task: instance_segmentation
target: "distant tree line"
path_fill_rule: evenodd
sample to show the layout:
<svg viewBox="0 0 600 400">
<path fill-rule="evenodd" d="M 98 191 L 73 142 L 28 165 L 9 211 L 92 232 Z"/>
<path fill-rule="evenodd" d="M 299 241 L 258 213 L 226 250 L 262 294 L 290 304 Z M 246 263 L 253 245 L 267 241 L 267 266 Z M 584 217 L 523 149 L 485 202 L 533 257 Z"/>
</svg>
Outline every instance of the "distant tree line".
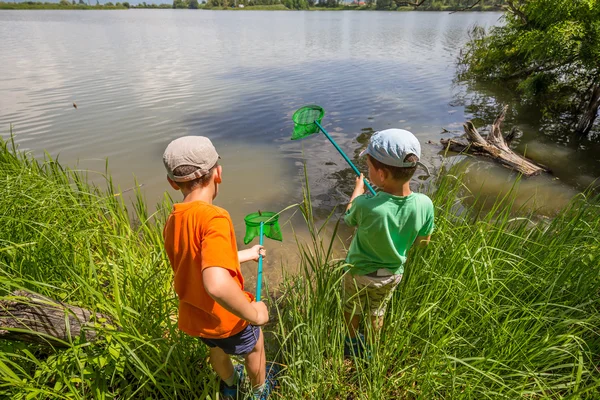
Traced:
<svg viewBox="0 0 600 400">
<path fill-rule="evenodd" d="M 281 6 L 281 8 L 294 9 L 298 10 L 307 9 L 315 5 L 315 0 L 209 0 L 205 3 L 207 8 L 221 8 L 238 7 L 242 4 L 244 7 L 263 6 L 270 6 L 274 8 L 277 6 Z M 174 0 L 175 2 L 180 1 L 186 1 L 184 0 Z"/>
<path fill-rule="evenodd" d="M 131 8 L 140 8 L 159 9 L 169 9 L 173 7 L 169 4 L 164 4 L 166 3 L 160 4 L 156 4 L 143 2 L 136 5 L 131 5 Z"/>
<path fill-rule="evenodd" d="M 389 10 L 404 9 L 427 10 L 484 10 L 500 8 L 508 0 L 355 0 L 351 3 L 340 0 L 173 0 L 173 4 L 155 4 L 143 2 L 136 5 L 128 2 L 109 2 L 102 4 L 98 0 L 60 0 L 59 3 L 41 2 L 35 2 L 31 1 L 19 3 L 0 2 L 0 9 L 26 9 L 30 8 L 59 9 L 78 9 L 82 8 L 99 9 L 106 9 L 117 8 L 121 9 L 134 8 L 162 8 L 188 9 L 211 8 L 227 8 L 243 6 L 270 9 L 282 9 L 303 10 L 315 7 L 343 9 L 370 9 Z M 94 1 L 95 5 L 90 4 Z"/>
<path fill-rule="evenodd" d="M 471 10 L 478 11 L 482 10 L 499 9 L 504 5 L 506 0 L 354 0 L 351 4 L 342 0 L 202 0 L 202 4 L 198 4 L 196 0 L 173 0 L 173 8 L 226 8 L 244 6 L 274 6 L 281 5 L 288 9 L 294 9 L 298 10 L 307 9 L 315 7 L 344 9 L 369 8 L 384 10 L 393 10 L 406 8 L 418 10 Z"/>
<path fill-rule="evenodd" d="M 174 0 L 173 3 L 172 8 L 177 9 L 196 9 L 200 8 L 200 4 L 198 0 Z"/>
<path fill-rule="evenodd" d="M 61 0 L 58 2 L 38 2 L 30 1 L 17 3 L 13 2 L 9 3 L 0 1 L 0 9 L 125 9 L 130 8 L 130 4 L 127 2 L 115 2 L 117 3 L 108 2 L 104 4 L 100 4 L 98 0 L 94 0 L 95 4 L 93 6 L 90 0 Z"/>
<path fill-rule="evenodd" d="M 471 10 L 476 11 L 496 9 L 500 10 L 507 0 L 355 0 L 349 4 L 340 0 L 306 0 L 309 7 L 338 8 L 350 9 L 358 7 L 361 8 L 372 8 L 380 10 L 386 10 L 409 9 L 434 11 Z"/>
<path fill-rule="evenodd" d="M 477 11 L 495 9 L 500 9 L 507 2 L 504 0 L 409 0 L 369 0 L 364 3 L 372 5 L 374 1 L 376 9 L 385 10 L 394 10 L 400 8 L 413 8 L 417 10 L 439 11 L 446 10 L 448 11 L 469 10 Z M 331 1 L 335 0 L 327 0 Z"/>
<path fill-rule="evenodd" d="M 57 2 L 38 2 L 34 1 L 18 2 L 6 2 L 0 1 L 0 9 L 85 9 L 95 9 L 99 10 L 114 9 L 144 8 L 161 9 L 169 9 L 173 7 L 169 4 L 155 4 L 143 2 L 136 5 L 126 1 L 122 2 L 116 1 L 117 2 L 110 1 L 103 3 L 99 0 L 60 0 Z"/>
</svg>

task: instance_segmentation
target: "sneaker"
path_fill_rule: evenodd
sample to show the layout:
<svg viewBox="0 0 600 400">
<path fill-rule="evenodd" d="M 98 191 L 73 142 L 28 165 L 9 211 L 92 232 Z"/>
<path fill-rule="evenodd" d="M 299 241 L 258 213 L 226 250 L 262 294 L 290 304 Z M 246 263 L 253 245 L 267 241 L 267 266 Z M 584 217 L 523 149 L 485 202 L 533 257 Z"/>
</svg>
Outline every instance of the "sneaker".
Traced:
<svg viewBox="0 0 600 400">
<path fill-rule="evenodd" d="M 279 364 L 272 362 L 267 362 L 266 365 L 266 378 L 271 380 L 271 383 L 272 381 L 274 387 L 278 387 L 278 382 L 277 377 L 280 373 L 281 371 L 281 367 Z"/>
<path fill-rule="evenodd" d="M 370 358 L 371 354 L 370 349 L 365 344 L 365 339 L 363 335 L 359 334 L 356 338 L 346 338 L 344 344 L 344 357 L 348 358 L 353 357 L 363 357 Z"/>
<path fill-rule="evenodd" d="M 239 388 L 243 384 L 245 377 L 245 370 L 244 365 L 239 364 L 234 366 L 234 371 L 238 374 L 239 378 L 237 385 L 229 386 L 222 380 L 221 381 L 220 388 L 221 398 L 225 400 L 233 400 L 238 398 Z"/>
<path fill-rule="evenodd" d="M 262 392 L 257 396 L 255 395 L 253 399 L 256 400 L 267 400 L 272 391 L 278 386 L 277 375 L 280 373 L 281 369 L 279 365 L 271 362 L 266 362 L 266 376 L 265 383 L 263 387 Z"/>
</svg>

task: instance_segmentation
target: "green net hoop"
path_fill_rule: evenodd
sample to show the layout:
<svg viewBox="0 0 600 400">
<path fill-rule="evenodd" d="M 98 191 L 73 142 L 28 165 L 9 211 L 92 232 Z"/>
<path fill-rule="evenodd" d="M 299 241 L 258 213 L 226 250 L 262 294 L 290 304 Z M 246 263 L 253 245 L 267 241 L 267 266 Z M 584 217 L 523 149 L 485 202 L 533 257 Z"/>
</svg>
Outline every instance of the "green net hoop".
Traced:
<svg viewBox="0 0 600 400">
<path fill-rule="evenodd" d="M 244 219 L 246 227 L 246 231 L 244 239 L 244 244 L 248 244 L 256 237 L 260 236 L 260 225 L 262 221 L 264 223 L 263 230 L 263 234 L 267 237 L 274 240 L 282 241 L 282 236 L 277 214 L 273 212 L 258 212 L 247 215 Z"/>
<path fill-rule="evenodd" d="M 322 107 L 315 105 L 307 105 L 299 109 L 293 114 L 292 119 L 295 125 L 291 139 L 294 140 L 303 138 L 315 133 L 319 132 L 319 128 L 315 121 L 320 123 L 325 113 Z"/>
</svg>

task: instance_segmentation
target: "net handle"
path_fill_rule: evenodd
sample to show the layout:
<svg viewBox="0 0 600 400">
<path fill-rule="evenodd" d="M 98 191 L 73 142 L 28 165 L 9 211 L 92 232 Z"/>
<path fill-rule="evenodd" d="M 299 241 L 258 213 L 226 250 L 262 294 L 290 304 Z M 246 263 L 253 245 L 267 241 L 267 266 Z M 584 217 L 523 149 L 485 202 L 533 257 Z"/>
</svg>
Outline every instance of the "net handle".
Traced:
<svg viewBox="0 0 600 400">
<path fill-rule="evenodd" d="M 259 256 L 257 274 L 257 279 L 256 294 L 255 298 L 258 303 L 261 298 L 262 283 L 263 265 L 263 257 L 259 250 Z M 264 222 L 260 222 L 260 227 L 259 244 L 262 248 L 263 245 Z"/>
<path fill-rule="evenodd" d="M 316 120 L 314 122 L 333 145 L 338 151 L 353 170 L 358 177 L 360 177 L 361 173 L 343 151 L 337 144 L 321 124 Z M 374 195 L 376 195 L 375 191 L 368 182 L 366 178 L 363 178 L 364 183 L 368 190 Z"/>
</svg>

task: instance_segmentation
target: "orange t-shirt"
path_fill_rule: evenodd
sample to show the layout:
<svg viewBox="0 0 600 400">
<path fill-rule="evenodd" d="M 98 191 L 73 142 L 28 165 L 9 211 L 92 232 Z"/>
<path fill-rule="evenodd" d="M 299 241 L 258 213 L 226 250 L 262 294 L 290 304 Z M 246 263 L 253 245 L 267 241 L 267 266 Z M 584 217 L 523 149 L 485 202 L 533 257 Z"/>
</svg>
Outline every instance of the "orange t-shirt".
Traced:
<svg viewBox="0 0 600 400">
<path fill-rule="evenodd" d="M 248 322 L 236 316 L 222 307 L 206 292 L 203 282 L 202 271 L 209 267 L 219 267 L 227 269 L 243 291 L 244 282 L 241 272 L 233 226 L 229 214 L 222 208 L 200 201 L 175 204 L 164 228 L 165 247 L 174 272 L 174 286 L 179 299 L 179 328 L 189 335 L 207 338 L 224 338 L 237 334 L 247 326 Z M 250 303 L 254 296 L 244 291 Z"/>
</svg>

